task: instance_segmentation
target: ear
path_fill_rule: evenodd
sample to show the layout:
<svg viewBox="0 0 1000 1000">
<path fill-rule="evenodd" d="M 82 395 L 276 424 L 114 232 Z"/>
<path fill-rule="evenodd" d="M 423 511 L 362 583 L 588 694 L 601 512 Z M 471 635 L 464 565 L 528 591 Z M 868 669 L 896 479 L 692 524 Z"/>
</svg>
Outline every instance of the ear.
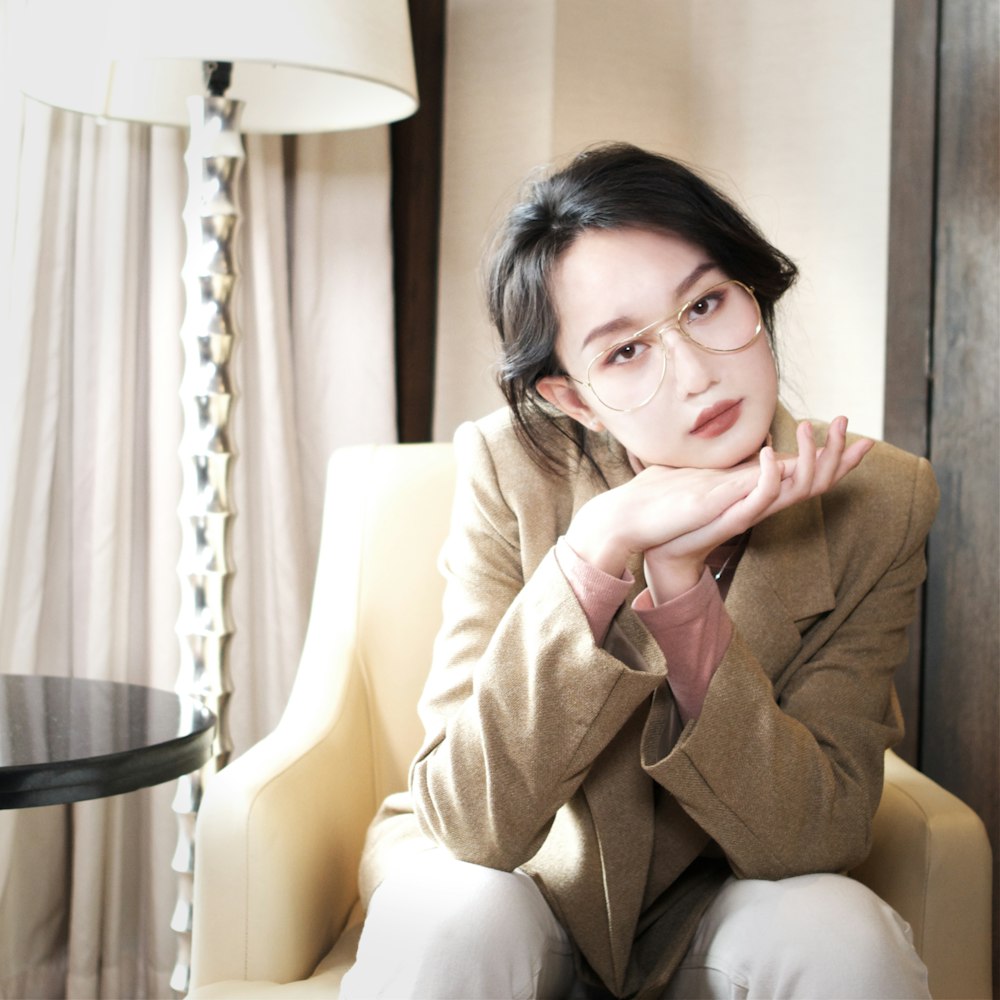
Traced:
<svg viewBox="0 0 1000 1000">
<path fill-rule="evenodd" d="M 603 423 L 597 419 L 590 406 L 583 400 L 573 382 L 564 376 L 545 376 L 536 383 L 537 390 L 545 400 L 565 414 L 592 431 L 602 431 L 604 427 Z"/>
</svg>

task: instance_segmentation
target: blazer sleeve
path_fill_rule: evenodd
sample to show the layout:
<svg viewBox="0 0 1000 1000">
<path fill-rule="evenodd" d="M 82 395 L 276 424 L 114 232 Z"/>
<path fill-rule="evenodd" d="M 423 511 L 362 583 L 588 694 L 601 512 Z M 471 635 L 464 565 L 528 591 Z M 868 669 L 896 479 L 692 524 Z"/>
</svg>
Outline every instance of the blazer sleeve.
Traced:
<svg viewBox="0 0 1000 1000">
<path fill-rule="evenodd" d="M 538 491 L 515 512 L 501 489 L 490 448 L 477 427 L 466 424 L 455 436 L 458 477 L 451 529 L 440 562 L 446 580 L 442 628 L 436 641 L 432 667 L 419 707 L 426 738 L 410 769 L 410 790 L 415 813 L 423 832 L 460 859 L 509 871 L 529 860 L 542 845 L 556 812 L 580 786 L 592 762 L 664 678 L 663 656 L 635 618 L 614 623 L 602 649 L 595 644 L 588 622 L 551 548 L 527 569 L 523 535 L 527 507 L 543 519 L 552 501 Z"/>
<path fill-rule="evenodd" d="M 884 750 L 901 736 L 901 722 L 891 677 L 906 652 L 906 629 L 913 616 L 916 593 L 925 576 L 925 541 L 937 508 L 938 492 L 929 463 L 907 456 L 909 493 L 895 520 L 895 530 L 854 503 L 851 515 L 842 510 L 841 538 L 852 538 L 834 608 L 804 634 L 800 654 L 778 672 L 765 670 L 738 629 L 711 683 L 700 717 L 687 725 L 674 746 L 664 745 L 660 731 L 667 709 L 658 694 L 644 736 L 643 763 L 648 773 L 675 796 L 691 817 L 721 846 L 737 876 L 774 879 L 814 871 L 846 871 L 861 861 L 870 849 L 871 823 L 882 790 Z M 891 540 L 892 555 L 878 567 L 872 557 L 875 533 Z"/>
</svg>

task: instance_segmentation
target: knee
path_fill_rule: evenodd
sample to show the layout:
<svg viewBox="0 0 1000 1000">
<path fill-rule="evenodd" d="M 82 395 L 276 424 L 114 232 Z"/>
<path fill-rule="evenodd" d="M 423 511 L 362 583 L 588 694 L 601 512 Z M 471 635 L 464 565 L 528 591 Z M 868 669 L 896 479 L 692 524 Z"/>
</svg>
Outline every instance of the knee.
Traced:
<svg viewBox="0 0 1000 1000">
<path fill-rule="evenodd" d="M 775 883 L 774 916 L 782 930 L 803 954 L 818 951 L 826 952 L 833 945 L 840 954 L 853 956 L 852 961 L 863 963 L 867 961 L 884 962 L 887 955 L 897 950 L 910 950 L 912 946 L 910 928 L 888 905 L 864 885 L 846 876 L 830 874 L 817 874 Z"/>
<path fill-rule="evenodd" d="M 887 904 L 861 883 L 842 875 L 813 874 L 771 882 L 755 881 L 729 883 L 720 896 L 727 896 L 715 919 L 715 944 L 728 954 L 752 949 L 753 955 L 743 955 L 752 980 L 759 979 L 768 986 L 760 995 L 778 996 L 791 995 L 854 997 L 926 997 L 926 969 L 914 950 L 909 926 Z"/>
<path fill-rule="evenodd" d="M 801 954 L 817 949 L 827 949 L 832 943 L 859 956 L 869 952 L 883 955 L 886 944 L 894 939 L 909 940 L 909 929 L 899 916 L 864 885 L 846 876 L 830 874 L 813 874 L 772 881 L 752 880 L 731 882 L 726 889 L 725 912 L 728 926 L 735 931 L 737 923 L 743 925 L 739 932 L 743 933 L 752 928 Z"/>
<path fill-rule="evenodd" d="M 497 871 L 454 860 L 440 851 L 429 854 L 392 872 L 373 894 L 359 944 L 357 962 L 344 979 L 342 997 L 472 997 L 561 995 L 565 983 L 573 981 L 570 943 L 528 875 Z"/>
<path fill-rule="evenodd" d="M 452 859 L 441 852 L 431 852 L 421 863 L 400 868 L 386 879 L 374 894 L 366 923 L 398 924 L 408 939 L 434 940 L 436 949 L 446 948 L 459 953 L 466 949 L 478 950 L 482 941 L 496 942 L 499 930 L 503 929 L 505 943 L 516 948 L 521 941 L 526 945 L 543 937 L 554 917 L 528 875 L 499 871 Z"/>
</svg>

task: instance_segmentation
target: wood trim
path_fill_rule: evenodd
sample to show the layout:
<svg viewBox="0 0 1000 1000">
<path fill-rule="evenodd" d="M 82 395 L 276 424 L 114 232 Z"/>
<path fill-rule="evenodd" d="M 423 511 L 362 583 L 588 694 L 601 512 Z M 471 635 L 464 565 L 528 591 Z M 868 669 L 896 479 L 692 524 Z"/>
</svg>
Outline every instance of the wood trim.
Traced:
<svg viewBox="0 0 1000 1000">
<path fill-rule="evenodd" d="M 999 870 L 1000 820 L 1000 638 L 998 634 L 1000 523 L 996 487 L 1000 474 L 1000 420 L 997 390 L 1000 360 L 995 324 L 999 313 L 1000 234 L 995 208 L 1000 201 L 1000 68 L 995 41 L 1000 30 L 1000 6 L 996 0 L 898 0 L 895 5 L 885 428 L 886 439 L 932 459 L 941 489 L 941 508 L 928 542 L 928 580 L 922 604 L 922 623 L 912 629 L 913 649 L 897 680 L 909 729 L 901 754 L 974 808 L 984 820 L 993 843 L 995 870 Z M 995 894 L 993 918 L 994 979 L 1000 984 L 1000 912 Z"/>
<path fill-rule="evenodd" d="M 440 197 L 443 125 L 443 94 L 446 9 L 445 0 L 411 0 L 409 4 L 420 104 L 417 114 L 391 127 L 393 252 L 394 270 L 397 421 L 400 442 L 430 441 L 432 433 L 436 335 Z"/>
<path fill-rule="evenodd" d="M 969 804 L 984 820 L 993 844 L 995 866 L 1000 865 L 1000 635 L 997 628 L 1000 603 L 1000 507 L 996 486 L 1000 480 L 1000 343 L 996 334 L 1000 307 L 1000 228 L 996 209 L 1000 201 L 1000 58 L 995 41 L 1000 33 L 1000 4 L 995 0 L 945 1 L 941 6 L 938 105 L 934 308 L 932 328 L 932 417 L 930 423 L 930 453 L 941 489 L 941 507 L 929 540 L 920 764 L 925 772 Z M 1000 896 L 994 892 L 994 978 L 1000 986 Z"/>
<path fill-rule="evenodd" d="M 935 157 L 939 0 L 899 0 L 895 3 L 893 65 L 884 432 L 885 439 L 909 451 L 927 456 L 929 443 L 930 362 L 934 275 Z M 922 639 L 922 616 L 920 608 L 909 632 L 909 657 L 896 674 L 897 689 L 906 725 L 904 740 L 896 751 L 911 764 L 919 765 L 919 748 Z"/>
<path fill-rule="evenodd" d="M 936 110 L 938 29 L 938 0 L 897 0 L 895 8 L 892 101 L 885 403 L 885 439 L 916 454 L 927 455 L 928 433 L 930 336 L 933 304 Z"/>
</svg>

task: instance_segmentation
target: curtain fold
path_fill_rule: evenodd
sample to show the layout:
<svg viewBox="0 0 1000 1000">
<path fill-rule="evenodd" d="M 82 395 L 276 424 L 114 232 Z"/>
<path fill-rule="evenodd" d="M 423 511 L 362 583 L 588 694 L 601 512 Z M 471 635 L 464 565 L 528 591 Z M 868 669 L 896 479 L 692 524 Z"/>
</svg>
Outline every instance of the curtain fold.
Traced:
<svg viewBox="0 0 1000 1000">
<path fill-rule="evenodd" d="M 0 672 L 74 675 L 174 687 L 178 662 L 179 465 L 183 231 L 185 136 L 179 130 L 114 123 L 103 124 L 22 99 L 0 66 L 0 318 Z M 248 137 L 243 180 L 238 318 L 241 334 L 233 364 L 238 397 L 233 416 L 235 501 L 231 729 L 237 755 L 273 728 L 287 699 L 308 617 L 327 456 L 339 444 L 395 440 L 388 128 L 306 138 Z M 0 997 L 167 997 L 177 943 L 169 924 L 177 893 L 170 862 L 177 840 L 172 783 L 118 797 L 62 807 L 0 812 Z M 9 54 L 9 0 L 0 0 L 0 53 Z"/>
</svg>

